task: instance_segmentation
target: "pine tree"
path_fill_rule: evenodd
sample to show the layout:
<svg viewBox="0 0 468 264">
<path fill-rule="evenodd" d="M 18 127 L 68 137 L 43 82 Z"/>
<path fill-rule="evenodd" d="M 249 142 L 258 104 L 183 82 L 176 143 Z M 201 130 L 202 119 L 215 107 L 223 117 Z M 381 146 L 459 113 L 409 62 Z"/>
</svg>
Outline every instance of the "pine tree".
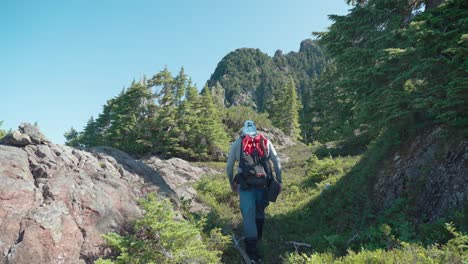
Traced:
<svg viewBox="0 0 468 264">
<path fill-rule="evenodd" d="M 299 122 L 299 111 L 301 108 L 299 100 L 297 95 L 296 88 L 293 78 L 290 78 L 288 82 L 285 85 L 286 97 L 284 101 L 286 108 L 286 133 L 296 139 L 300 139 L 301 134 Z"/>
<path fill-rule="evenodd" d="M 200 145 L 199 154 L 203 157 L 210 157 L 216 160 L 220 160 L 224 158 L 220 155 L 227 152 L 229 145 L 229 138 L 225 131 L 224 131 L 220 113 L 213 101 L 211 93 L 206 85 L 202 93 L 200 101 L 197 108 L 200 110 L 200 125 L 197 138 Z"/>
<path fill-rule="evenodd" d="M 299 122 L 299 115 L 300 105 L 297 94 L 295 85 L 294 81 L 291 76 L 287 81 L 285 81 L 282 88 L 274 90 L 274 99 L 272 103 L 271 110 L 272 114 L 271 118 L 274 125 L 282 130 L 286 134 L 296 139 L 300 139 L 301 135 L 300 127 Z"/>
<path fill-rule="evenodd" d="M 80 145 L 80 135 L 78 131 L 77 131 L 72 127 L 71 126 L 70 130 L 65 132 L 64 134 L 65 140 L 66 138 L 65 145 L 75 147 L 79 147 Z M 0 136 L 1 139 L 1 134 Z M 1 133 L 1 130 L 0 132 Z"/>
<path fill-rule="evenodd" d="M 91 116 L 86 125 L 82 133 L 79 138 L 80 144 L 86 147 L 88 147 L 100 145 L 103 143 L 103 138 L 102 134 L 99 133 L 99 127 L 104 127 L 104 116 L 102 113 L 97 120 L 94 120 L 93 116 Z"/>
<path fill-rule="evenodd" d="M 175 83 L 175 88 L 174 99 L 176 106 L 179 106 L 182 102 L 184 94 L 185 95 L 187 87 L 188 76 L 186 75 L 183 67 L 182 66 L 179 73 L 176 77 L 174 81 Z"/>
<path fill-rule="evenodd" d="M 160 87 L 159 98 L 159 110 L 155 122 L 155 135 L 154 133 L 156 151 L 160 153 L 164 156 L 168 156 L 169 157 L 175 155 L 179 146 L 179 140 L 180 130 L 177 121 L 177 110 L 176 106 L 178 102 L 175 96 L 177 93 L 176 82 L 166 67 L 164 70 L 154 76 L 151 81 L 153 86 Z"/>
<path fill-rule="evenodd" d="M 185 99 L 179 107 L 179 124 L 181 133 L 180 138 L 182 148 L 179 152 L 182 158 L 193 159 L 197 159 L 196 149 L 200 146 L 196 143 L 200 128 L 200 110 L 196 108 L 200 103 L 200 98 L 198 94 L 197 88 L 193 86 L 191 80 L 189 80 L 186 91 Z"/>
<path fill-rule="evenodd" d="M 127 89 L 123 89 L 119 95 L 109 100 L 103 107 L 103 111 L 95 121 L 92 116 L 89 120 L 83 131 L 77 135 L 73 129 L 66 133 L 67 140 L 67 144 L 75 146 L 91 147 L 101 145 L 111 146 L 130 153 L 140 153 L 149 151 L 151 147 L 151 123 L 150 121 L 154 119 L 156 108 L 150 88 L 140 82 L 132 82 L 132 86 Z"/>
</svg>

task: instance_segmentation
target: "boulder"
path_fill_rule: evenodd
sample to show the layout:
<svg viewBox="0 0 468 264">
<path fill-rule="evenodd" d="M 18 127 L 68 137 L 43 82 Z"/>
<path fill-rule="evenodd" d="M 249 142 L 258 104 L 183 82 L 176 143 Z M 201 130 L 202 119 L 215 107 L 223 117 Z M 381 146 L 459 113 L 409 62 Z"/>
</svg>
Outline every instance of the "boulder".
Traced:
<svg viewBox="0 0 468 264">
<path fill-rule="evenodd" d="M 196 199 L 196 192 L 192 185 L 204 175 L 209 174 L 216 174 L 220 172 L 207 168 L 201 168 L 193 166 L 187 161 L 177 158 L 172 158 L 168 160 L 163 160 L 156 157 L 150 157 L 141 161 L 155 170 L 158 171 L 163 180 L 166 182 L 170 189 L 174 191 L 179 200 L 189 201 L 190 211 L 205 211 L 209 209 L 199 201 Z"/>
<path fill-rule="evenodd" d="M 32 125 L 29 123 L 23 123 L 19 125 L 19 129 L 11 132 L 6 135 L 0 140 L 0 144 L 15 146 L 24 146 L 32 144 L 41 144 L 50 143 L 50 141 L 42 134 L 37 126 Z"/>
<path fill-rule="evenodd" d="M 290 137 L 283 133 L 280 129 L 276 128 L 267 129 L 263 128 L 265 129 L 259 129 L 258 133 L 261 133 L 267 137 L 274 145 L 276 149 L 281 149 L 292 146 L 297 144 L 299 142 L 296 142 Z"/>
<path fill-rule="evenodd" d="M 31 139 L 28 135 L 24 134 L 17 130 L 14 131 L 9 133 L 8 133 L 0 140 L 0 144 L 15 146 L 25 146 L 33 143 Z"/>
<path fill-rule="evenodd" d="M 19 131 L 23 134 L 28 135 L 33 143 L 35 144 L 39 144 L 50 143 L 50 141 L 42 134 L 37 126 L 32 125 L 29 123 L 21 123 L 19 126 Z"/>
</svg>

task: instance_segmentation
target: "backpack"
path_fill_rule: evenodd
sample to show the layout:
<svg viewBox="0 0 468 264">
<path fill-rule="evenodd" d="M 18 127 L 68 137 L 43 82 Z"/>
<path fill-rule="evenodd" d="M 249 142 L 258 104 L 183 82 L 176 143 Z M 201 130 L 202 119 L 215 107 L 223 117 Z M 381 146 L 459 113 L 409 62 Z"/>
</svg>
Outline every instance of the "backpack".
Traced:
<svg viewBox="0 0 468 264">
<path fill-rule="evenodd" d="M 270 164 L 268 158 L 269 154 L 268 141 L 266 137 L 260 134 L 254 137 L 248 135 L 244 135 L 241 142 L 239 166 L 241 172 L 240 183 L 242 189 L 253 187 L 258 188 L 266 187 L 268 179 L 272 177 Z"/>
</svg>

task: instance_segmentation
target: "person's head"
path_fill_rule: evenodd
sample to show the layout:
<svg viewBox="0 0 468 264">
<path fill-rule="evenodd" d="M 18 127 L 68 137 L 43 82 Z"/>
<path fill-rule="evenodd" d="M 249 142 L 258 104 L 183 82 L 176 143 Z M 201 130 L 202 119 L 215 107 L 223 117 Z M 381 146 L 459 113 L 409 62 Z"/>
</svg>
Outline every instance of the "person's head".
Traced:
<svg viewBox="0 0 468 264">
<path fill-rule="evenodd" d="M 255 125 L 254 121 L 250 120 L 246 120 L 248 121 L 245 121 L 243 126 L 241 134 L 244 135 L 255 136 L 257 133 L 256 125 Z"/>
</svg>

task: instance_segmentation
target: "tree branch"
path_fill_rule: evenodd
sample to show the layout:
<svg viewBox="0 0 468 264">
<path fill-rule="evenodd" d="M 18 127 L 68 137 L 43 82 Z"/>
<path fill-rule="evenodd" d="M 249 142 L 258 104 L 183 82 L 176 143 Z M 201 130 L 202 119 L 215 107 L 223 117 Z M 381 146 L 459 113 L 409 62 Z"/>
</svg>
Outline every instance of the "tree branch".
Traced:
<svg viewBox="0 0 468 264">
<path fill-rule="evenodd" d="M 294 247 L 296 251 L 297 252 L 299 248 L 299 247 L 303 246 L 305 247 L 309 247 L 310 249 L 311 245 L 310 244 L 304 243 L 293 241 L 287 241 L 286 244 L 292 244 Z"/>
<path fill-rule="evenodd" d="M 246 262 L 247 263 L 251 263 L 250 259 L 247 255 L 245 251 L 243 250 L 239 244 L 239 242 L 243 240 L 244 239 L 243 237 L 237 240 L 235 236 L 236 235 L 232 235 L 232 239 L 234 244 L 234 248 L 240 253 L 242 257 Z"/>
</svg>

